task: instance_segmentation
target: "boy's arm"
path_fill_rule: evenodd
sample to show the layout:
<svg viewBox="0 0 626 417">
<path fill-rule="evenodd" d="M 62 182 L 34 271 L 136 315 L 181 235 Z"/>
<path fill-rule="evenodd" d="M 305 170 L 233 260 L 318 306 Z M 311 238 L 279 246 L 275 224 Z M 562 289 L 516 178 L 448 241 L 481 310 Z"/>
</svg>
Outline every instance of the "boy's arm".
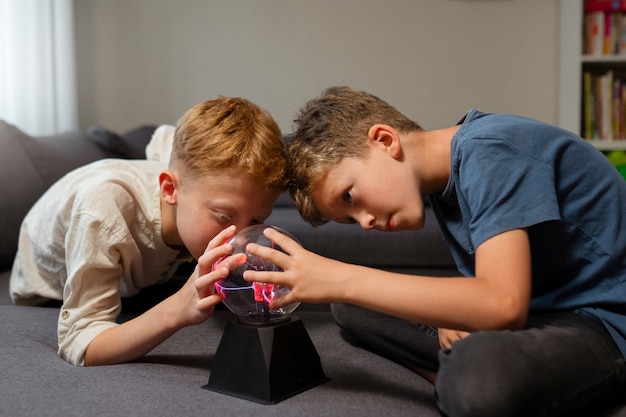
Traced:
<svg viewBox="0 0 626 417">
<path fill-rule="evenodd" d="M 434 326 L 469 331 L 484 329 L 520 328 L 525 324 L 530 302 L 531 279 L 530 247 L 526 230 L 518 229 L 506 232 L 489 239 L 479 246 L 476 253 L 476 277 L 428 277 L 399 274 L 348 264 L 322 257 L 306 250 L 285 236 L 271 229 L 266 229 L 266 235 L 287 251 L 289 255 L 256 245 L 248 245 L 249 252 L 267 259 L 279 265 L 285 272 L 245 272 L 246 279 L 283 285 L 291 288 L 291 292 L 282 299 L 273 303 L 271 307 L 279 307 L 296 301 L 313 302 L 334 302 L 351 303 L 416 322 Z"/>
<path fill-rule="evenodd" d="M 211 271 L 214 263 L 232 252 L 232 247 L 226 244 L 216 245 L 232 237 L 232 232 L 227 229 L 212 240 L 206 252 L 198 260 L 198 264 L 190 277 L 180 290 L 147 311 L 131 320 L 105 330 L 98 334 L 91 342 L 87 348 L 84 357 L 85 365 L 103 365 L 127 362 L 142 357 L 183 327 L 204 322 L 213 312 L 214 306 L 222 301 L 221 296 L 214 294 L 213 285 L 216 281 L 226 278 L 229 272 L 227 267 L 223 266 L 215 271 Z"/>
<path fill-rule="evenodd" d="M 217 271 L 204 276 L 196 269 L 181 290 L 161 302 L 144 313 L 128 321 L 105 330 L 98 334 L 89 345 L 85 353 L 85 365 L 103 365 L 127 362 L 142 357 L 168 338 L 181 328 L 204 321 L 213 313 L 214 306 L 222 301 L 218 295 L 212 294 L 201 297 L 201 291 L 207 291 L 197 284 L 201 278 L 209 284 L 218 280 L 223 279 L 229 274 Z"/>
</svg>

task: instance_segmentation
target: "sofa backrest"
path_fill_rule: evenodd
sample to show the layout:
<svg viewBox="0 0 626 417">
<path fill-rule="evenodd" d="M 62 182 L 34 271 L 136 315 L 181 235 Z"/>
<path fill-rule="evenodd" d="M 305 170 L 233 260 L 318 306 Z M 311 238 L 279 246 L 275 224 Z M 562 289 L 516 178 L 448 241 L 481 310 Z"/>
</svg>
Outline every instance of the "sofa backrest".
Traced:
<svg viewBox="0 0 626 417">
<path fill-rule="evenodd" d="M 37 200 L 52 184 L 69 171 L 96 160 L 111 157 L 123 157 L 132 158 L 137 156 L 135 147 L 141 148 L 140 141 L 149 142 L 153 128 L 145 128 L 129 132 L 131 140 L 125 140 L 127 136 L 112 138 L 112 133 L 93 126 L 85 132 L 75 130 L 56 135 L 39 137 L 31 136 L 0 119 L 0 186 L 3 191 L 0 207 L 0 271 L 10 267 L 15 255 L 21 222 L 30 208 Z"/>
</svg>

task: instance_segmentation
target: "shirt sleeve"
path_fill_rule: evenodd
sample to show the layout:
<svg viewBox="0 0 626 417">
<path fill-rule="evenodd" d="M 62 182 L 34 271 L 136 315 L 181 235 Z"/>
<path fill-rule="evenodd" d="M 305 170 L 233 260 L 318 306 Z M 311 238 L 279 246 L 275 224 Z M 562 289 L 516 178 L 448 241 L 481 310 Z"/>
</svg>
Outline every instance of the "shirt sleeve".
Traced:
<svg viewBox="0 0 626 417">
<path fill-rule="evenodd" d="M 123 272 L 122 262 L 129 262 L 129 254 L 133 253 L 132 240 L 123 228 L 124 222 L 109 221 L 105 222 L 85 211 L 78 210 L 71 219 L 65 240 L 66 251 L 67 280 L 64 286 L 63 302 L 58 320 L 59 355 L 68 362 L 80 366 L 84 366 L 84 355 L 88 346 L 95 337 L 104 330 L 117 326 L 116 320 L 121 310 L 121 298 L 120 285 Z M 122 253 L 127 259 L 123 260 Z"/>
<path fill-rule="evenodd" d="M 150 141 L 146 147 L 146 159 L 154 161 L 160 161 L 169 163 L 169 161 L 173 145 L 175 127 L 171 125 L 160 125 L 155 131 L 152 136 Z"/>
</svg>

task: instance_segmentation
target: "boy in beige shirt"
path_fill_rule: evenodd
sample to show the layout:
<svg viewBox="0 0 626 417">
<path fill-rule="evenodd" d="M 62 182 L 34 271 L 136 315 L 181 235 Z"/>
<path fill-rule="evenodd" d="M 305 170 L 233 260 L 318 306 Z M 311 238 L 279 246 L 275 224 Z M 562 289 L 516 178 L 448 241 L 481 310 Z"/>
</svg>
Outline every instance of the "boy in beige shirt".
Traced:
<svg viewBox="0 0 626 417">
<path fill-rule="evenodd" d="M 233 249 L 225 243 L 242 227 L 262 222 L 270 215 L 274 201 L 286 185 L 286 155 L 279 127 L 269 114 L 247 100 L 236 98 L 217 98 L 191 107 L 176 124 L 170 161 L 138 160 L 100 160 L 69 173 L 50 188 L 31 209 L 22 224 L 18 249 L 10 281 L 11 296 L 15 303 L 34 305 L 55 299 L 62 302 L 58 323 L 59 355 L 74 365 L 98 365 L 125 362 L 141 357 L 183 327 L 203 322 L 213 314 L 214 306 L 222 300 L 213 290 L 213 283 L 228 276 L 226 265 L 212 272 L 212 265 Z M 134 295 L 143 288 L 168 280 L 180 263 L 193 258 L 199 262 L 182 289 L 130 321 L 119 324 L 115 320 L 121 311 L 121 298 Z"/>
</svg>

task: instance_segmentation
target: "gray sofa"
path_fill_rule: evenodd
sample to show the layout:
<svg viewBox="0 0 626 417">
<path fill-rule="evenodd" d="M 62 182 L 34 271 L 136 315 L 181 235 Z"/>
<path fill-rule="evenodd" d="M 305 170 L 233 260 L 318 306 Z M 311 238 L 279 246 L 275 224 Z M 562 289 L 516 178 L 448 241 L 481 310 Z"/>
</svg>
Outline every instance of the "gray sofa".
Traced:
<svg viewBox="0 0 626 417">
<path fill-rule="evenodd" d="M 32 137 L 0 121 L 0 181 L 3 192 L 3 203 L 0 207 L 0 352 L 0 396 L 0 416 L 121 416 L 205 416 L 209 415 L 302 416 L 396 416 L 417 415 L 426 417 L 440 415 L 435 405 L 432 386 L 413 372 L 350 341 L 335 324 L 327 305 L 303 305 L 296 311 L 314 343 L 329 381 L 272 405 L 265 405 L 202 389 L 209 377 L 215 352 L 227 322 L 234 318 L 229 311 L 220 308 L 207 322 L 180 331 L 141 360 L 121 365 L 85 368 L 74 367 L 57 357 L 56 324 L 59 307 L 26 307 L 12 305 L 8 293 L 8 282 L 20 222 L 28 209 L 47 187 L 67 171 L 94 160 L 107 157 L 140 158 L 154 127 L 145 126 L 120 135 L 98 127 L 47 137 Z M 425 231 L 387 234 L 361 231 L 358 227 L 332 224 L 315 229 L 302 221 L 287 195 L 282 195 L 267 223 L 282 227 L 295 235 L 305 247 L 320 254 L 350 262 L 399 271 L 445 275 L 453 274 L 455 269 L 432 217 L 428 217 Z M 126 320 L 178 288 L 188 271 L 181 271 L 179 278 L 124 301 L 124 308 L 119 320 Z M 593 415 L 626 416 L 626 409 L 608 407 L 602 410 L 593 410 Z"/>
</svg>

